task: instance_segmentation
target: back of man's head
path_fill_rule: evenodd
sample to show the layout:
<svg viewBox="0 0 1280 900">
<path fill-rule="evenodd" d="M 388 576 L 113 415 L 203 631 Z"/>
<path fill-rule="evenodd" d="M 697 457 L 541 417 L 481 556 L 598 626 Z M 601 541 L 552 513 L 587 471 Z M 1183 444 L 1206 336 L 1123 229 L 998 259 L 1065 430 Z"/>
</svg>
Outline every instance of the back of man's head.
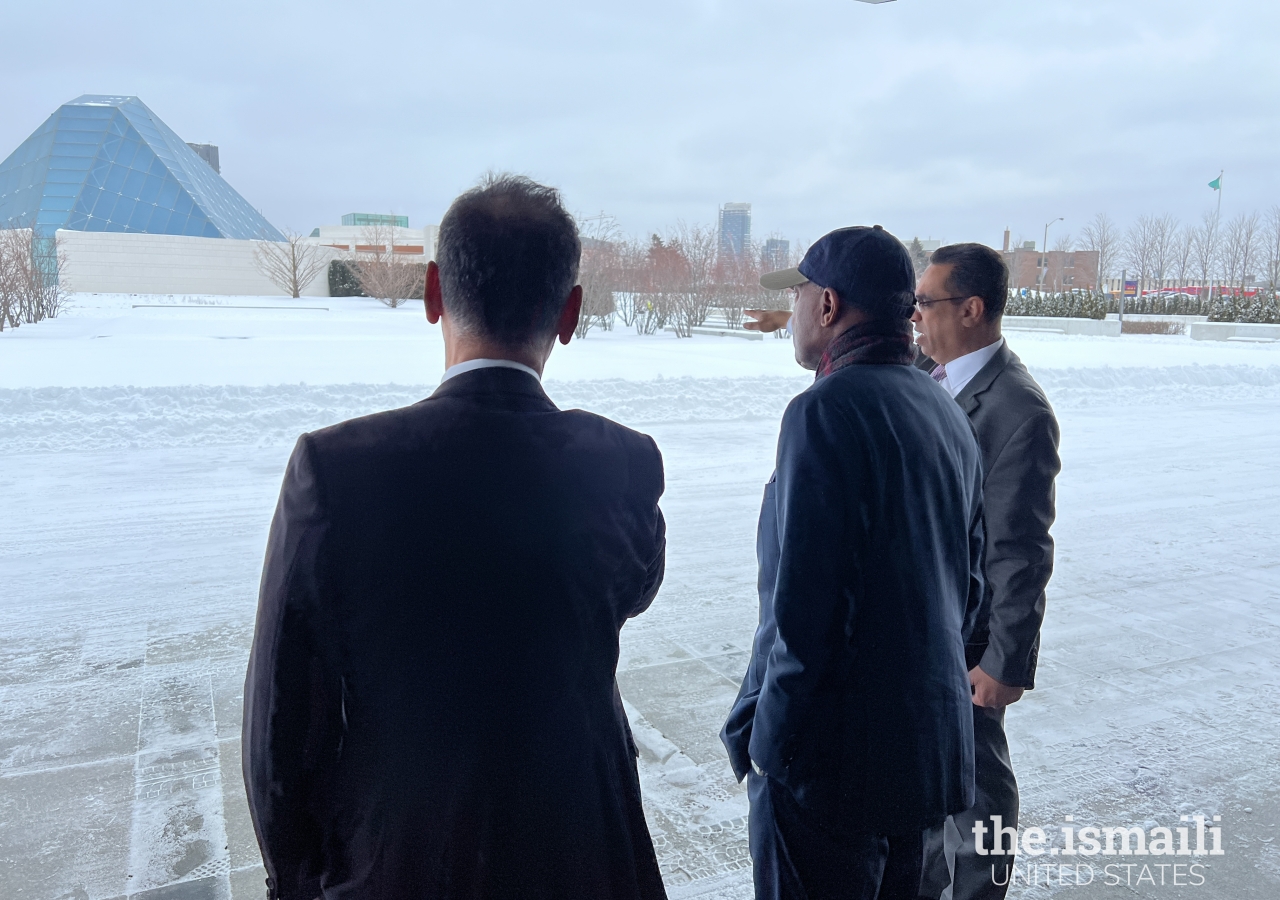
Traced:
<svg viewBox="0 0 1280 900">
<path fill-rule="evenodd" d="M 995 322 L 1002 316 L 1008 297 L 1009 271 L 1001 255 L 990 247 L 977 243 L 959 243 L 941 247 L 932 254 L 929 261 L 931 265 L 943 265 L 952 267 L 947 279 L 948 293 L 958 297 L 980 297 L 984 302 L 984 319 L 989 322 Z"/>
<path fill-rule="evenodd" d="M 436 251 L 444 308 L 456 329 L 512 348 L 535 346 L 550 340 L 577 279 L 581 249 L 576 223 L 563 205 L 558 191 L 517 175 L 489 175 L 477 187 L 457 197 L 441 221 Z"/>
</svg>

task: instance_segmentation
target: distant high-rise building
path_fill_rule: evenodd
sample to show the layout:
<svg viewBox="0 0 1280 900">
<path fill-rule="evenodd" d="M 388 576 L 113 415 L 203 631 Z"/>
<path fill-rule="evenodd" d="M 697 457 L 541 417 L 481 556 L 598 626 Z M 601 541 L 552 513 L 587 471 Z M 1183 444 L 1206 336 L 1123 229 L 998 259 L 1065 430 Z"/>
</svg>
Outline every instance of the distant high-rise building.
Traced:
<svg viewBox="0 0 1280 900">
<path fill-rule="evenodd" d="M 358 226 L 362 227 L 383 226 L 408 228 L 408 217 L 388 214 L 350 213 L 342 216 L 341 224 L 345 226 Z"/>
<path fill-rule="evenodd" d="M 740 256 L 751 244 L 751 203 L 727 203 L 719 210 L 718 247 L 721 256 Z"/>
<path fill-rule="evenodd" d="M 761 262 L 763 270 L 767 272 L 788 268 L 790 264 L 790 243 L 788 239 L 770 238 L 764 242 Z"/>
<path fill-rule="evenodd" d="M 217 145 L 202 143 L 195 143 L 187 142 L 187 145 L 217 173 L 220 173 L 219 149 Z"/>
</svg>

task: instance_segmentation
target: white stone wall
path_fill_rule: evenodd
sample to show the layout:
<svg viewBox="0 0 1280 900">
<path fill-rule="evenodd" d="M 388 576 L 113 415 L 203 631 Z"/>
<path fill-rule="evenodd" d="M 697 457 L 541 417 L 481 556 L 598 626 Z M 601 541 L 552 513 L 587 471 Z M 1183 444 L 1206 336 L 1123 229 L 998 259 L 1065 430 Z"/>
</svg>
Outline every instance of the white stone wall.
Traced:
<svg viewBox="0 0 1280 900">
<path fill-rule="evenodd" d="M 62 282 L 67 290 L 78 292 L 236 295 L 283 295 L 283 291 L 260 272 L 254 257 L 255 241 L 179 236 L 58 230 L 57 237 L 59 247 L 65 257 Z M 328 296 L 327 265 L 303 292 L 303 296 Z M 338 254 L 325 248 L 326 262 Z"/>
</svg>

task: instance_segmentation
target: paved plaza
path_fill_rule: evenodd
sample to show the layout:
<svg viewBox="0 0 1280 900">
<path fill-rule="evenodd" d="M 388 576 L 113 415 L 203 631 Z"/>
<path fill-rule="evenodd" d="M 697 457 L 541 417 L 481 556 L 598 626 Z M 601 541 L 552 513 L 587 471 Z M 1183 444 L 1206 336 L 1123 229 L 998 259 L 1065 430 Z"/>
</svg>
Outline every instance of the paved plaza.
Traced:
<svg viewBox="0 0 1280 900">
<path fill-rule="evenodd" d="M 242 681 L 250 640 L 262 547 L 288 444 L 11 454 L 0 478 L 4 583 L 0 643 L 0 894 L 6 898 L 261 898 L 263 875 L 243 796 L 239 752 Z M 1239 400 L 1210 405 L 1066 405 L 1055 573 L 1037 689 L 1009 711 L 1009 727 L 1024 796 L 1024 824 L 1060 825 L 1065 814 L 1105 824 L 1167 824 L 1193 811 L 1223 815 L 1226 856 L 1213 859 L 1207 878 L 1217 897 L 1271 897 L 1280 883 L 1280 851 L 1272 841 L 1280 815 L 1274 694 L 1280 679 L 1280 576 L 1272 525 L 1280 488 L 1273 471 L 1275 402 Z M 759 492 L 770 471 L 777 419 L 672 423 L 650 427 L 667 459 L 670 551 L 667 581 L 652 609 L 624 630 L 619 679 L 637 735 L 649 820 L 672 897 L 750 897 L 744 791 L 733 781 L 716 734 L 744 669 L 755 620 L 753 540 Z M 1142 885 L 1123 896 L 1207 896 L 1192 889 Z M 1112 896 L 1117 889 L 1096 883 L 1069 896 Z M 1038 898 L 1069 889 L 1042 886 L 1014 894 Z"/>
</svg>

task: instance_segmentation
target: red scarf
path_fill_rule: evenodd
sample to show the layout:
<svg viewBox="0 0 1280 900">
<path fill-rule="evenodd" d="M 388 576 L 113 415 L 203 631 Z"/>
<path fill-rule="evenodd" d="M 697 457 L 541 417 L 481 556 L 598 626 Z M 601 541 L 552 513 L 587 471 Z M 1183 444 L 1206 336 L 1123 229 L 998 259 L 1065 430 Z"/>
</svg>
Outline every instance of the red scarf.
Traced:
<svg viewBox="0 0 1280 900">
<path fill-rule="evenodd" d="M 854 364 L 881 365 L 910 365 L 914 358 L 912 339 L 912 327 L 909 319 L 897 319 L 879 318 L 853 326 L 835 338 L 824 353 L 817 368 L 816 377 L 820 378 Z"/>
</svg>

